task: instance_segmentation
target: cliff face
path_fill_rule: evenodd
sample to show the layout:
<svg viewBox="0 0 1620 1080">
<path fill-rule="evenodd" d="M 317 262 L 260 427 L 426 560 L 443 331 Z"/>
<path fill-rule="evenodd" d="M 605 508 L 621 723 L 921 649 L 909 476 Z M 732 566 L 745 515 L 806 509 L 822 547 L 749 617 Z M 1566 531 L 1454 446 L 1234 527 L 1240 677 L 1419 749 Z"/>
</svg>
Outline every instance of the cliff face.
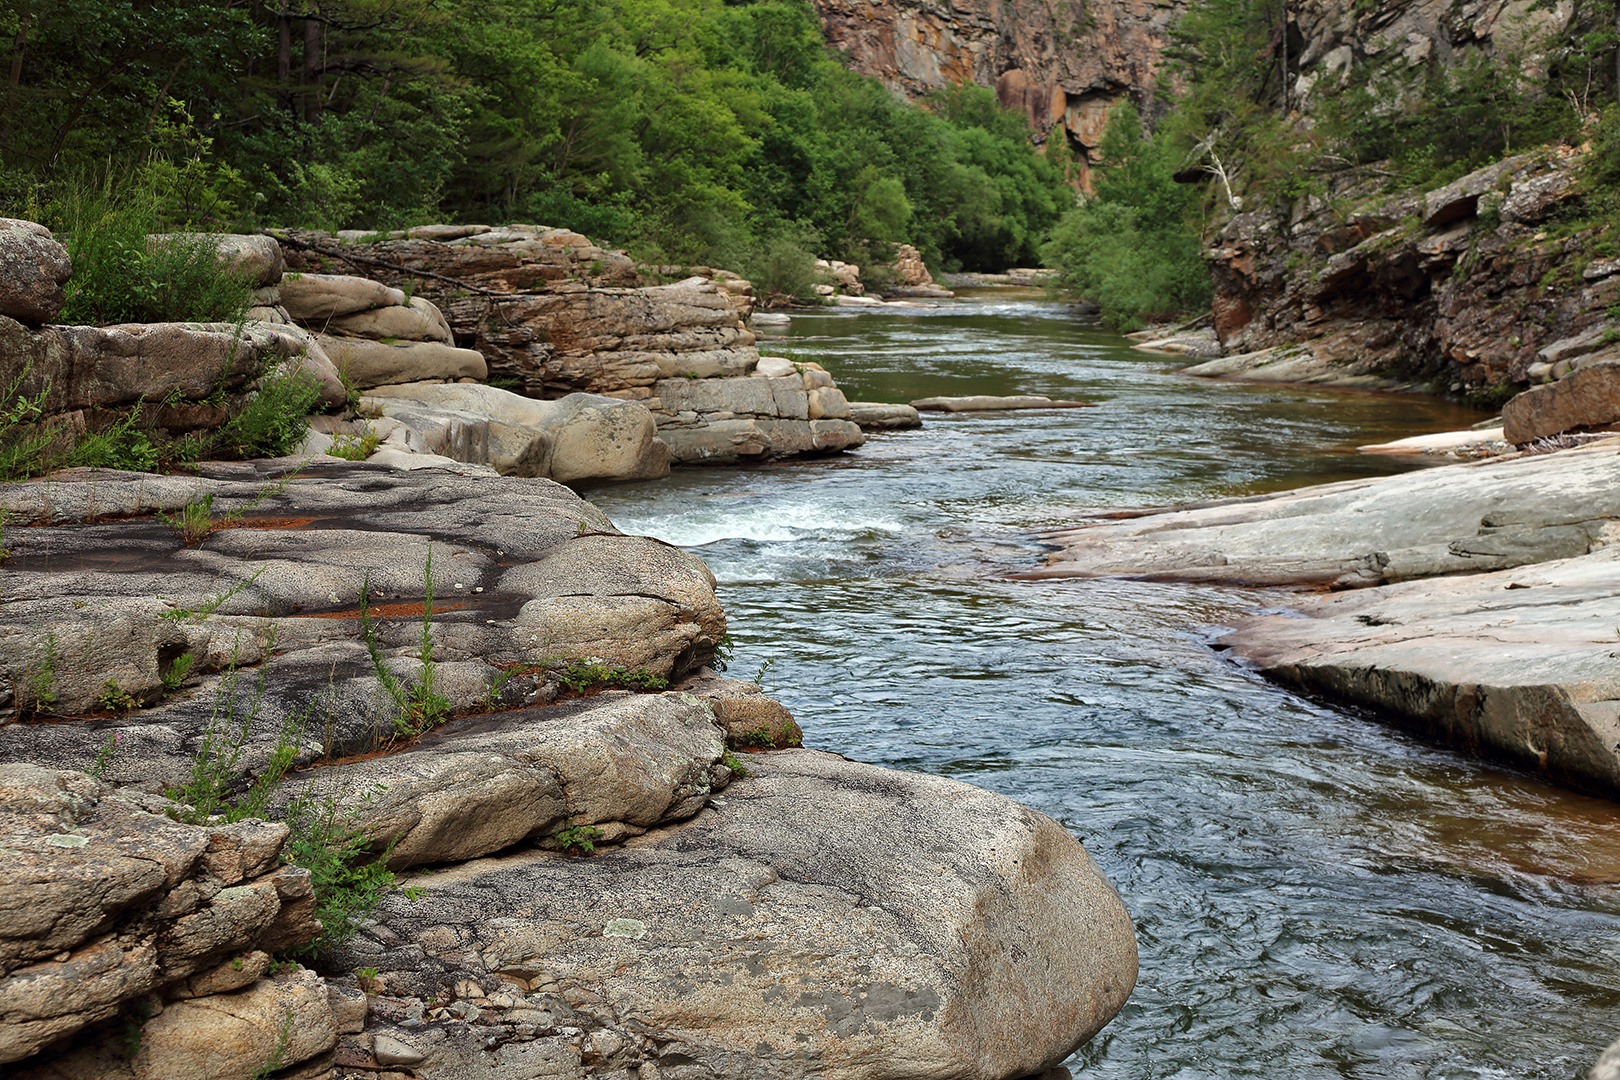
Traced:
<svg viewBox="0 0 1620 1080">
<path fill-rule="evenodd" d="M 1096 148 L 1112 104 L 1129 95 L 1147 111 L 1168 27 L 1187 5 L 1181 0 L 905 0 L 814 0 L 829 42 L 850 56 L 855 69 L 914 99 L 952 84 L 970 83 L 994 88 L 1003 105 L 1026 112 L 1039 142 L 1060 130 L 1077 152 Z"/>
</svg>

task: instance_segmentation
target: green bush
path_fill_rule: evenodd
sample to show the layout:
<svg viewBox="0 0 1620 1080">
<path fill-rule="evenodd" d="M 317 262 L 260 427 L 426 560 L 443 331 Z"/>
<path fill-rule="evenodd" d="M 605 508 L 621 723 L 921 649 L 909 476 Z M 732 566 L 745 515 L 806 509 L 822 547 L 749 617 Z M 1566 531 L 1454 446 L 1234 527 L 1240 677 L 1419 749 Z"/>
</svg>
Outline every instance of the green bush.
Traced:
<svg viewBox="0 0 1620 1080">
<path fill-rule="evenodd" d="M 220 428 L 214 441 L 216 448 L 234 453 L 244 458 L 285 456 L 296 450 L 308 431 L 308 416 L 321 391 L 319 384 L 303 368 L 292 362 L 286 362 L 280 368 L 264 376 L 256 393 Z"/>
<path fill-rule="evenodd" d="M 63 195 L 53 206 L 72 261 L 73 271 L 60 321 L 65 324 L 106 325 L 141 322 L 235 321 L 250 304 L 252 285 L 222 268 L 213 244 L 204 236 L 177 233 L 156 242 L 149 238 L 162 230 L 158 196 L 151 184 L 138 178 L 114 179 L 110 173 L 102 183 L 87 182 L 83 175 L 63 186 Z"/>
<path fill-rule="evenodd" d="M 1042 252 L 1047 264 L 1057 271 L 1056 288 L 1099 305 L 1105 323 L 1126 331 L 1149 321 L 1201 310 L 1209 304 L 1211 291 L 1208 273 L 1201 259 L 1197 219 L 1202 195 L 1194 186 L 1177 184 L 1174 178 L 1176 156 L 1167 133 L 1144 139 L 1137 111 L 1127 103 L 1114 109 L 1101 144 L 1103 159 L 1096 172 L 1096 195 L 1067 214 Z"/>
</svg>

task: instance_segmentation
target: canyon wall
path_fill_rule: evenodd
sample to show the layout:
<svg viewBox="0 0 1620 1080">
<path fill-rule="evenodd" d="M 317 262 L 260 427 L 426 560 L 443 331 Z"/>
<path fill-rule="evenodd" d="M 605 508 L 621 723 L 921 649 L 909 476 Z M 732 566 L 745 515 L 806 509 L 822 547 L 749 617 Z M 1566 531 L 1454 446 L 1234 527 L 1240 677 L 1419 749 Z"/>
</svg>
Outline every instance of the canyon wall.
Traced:
<svg viewBox="0 0 1620 1080">
<path fill-rule="evenodd" d="M 1111 106 L 1130 96 L 1144 112 L 1149 112 L 1167 29 L 1187 6 L 1180 0 L 1058 0 L 1045 3 L 979 0 L 814 0 L 829 42 L 849 56 L 854 69 L 913 99 L 950 85 L 967 83 L 994 88 L 1003 105 L 1027 113 L 1039 144 L 1060 131 L 1078 156 L 1083 181 L 1090 153 L 1098 146 Z"/>
</svg>

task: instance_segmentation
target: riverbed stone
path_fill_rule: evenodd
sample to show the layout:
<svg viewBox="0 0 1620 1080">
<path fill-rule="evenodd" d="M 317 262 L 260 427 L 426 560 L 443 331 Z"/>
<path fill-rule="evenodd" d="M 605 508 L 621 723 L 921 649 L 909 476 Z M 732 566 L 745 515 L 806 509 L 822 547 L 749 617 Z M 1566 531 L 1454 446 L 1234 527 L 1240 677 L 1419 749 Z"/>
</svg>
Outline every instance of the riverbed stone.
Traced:
<svg viewBox="0 0 1620 1080">
<path fill-rule="evenodd" d="M 1259 615 L 1239 620 L 1217 644 L 1275 680 L 1341 701 L 1383 709 L 1426 735 L 1526 768 L 1565 785 L 1620 798 L 1620 671 L 1615 662 L 1620 621 L 1620 545 L 1573 557 L 1445 580 L 1405 582 L 1294 603 L 1286 615 Z"/>
<path fill-rule="evenodd" d="M 786 706 L 768 695 L 755 683 L 726 678 L 708 669 L 704 669 L 675 688 L 678 692 L 695 696 L 707 703 L 724 732 L 727 745 L 735 749 L 773 749 L 802 746 L 803 732 Z"/>
<path fill-rule="evenodd" d="M 972 395 L 956 397 L 932 397 L 913 400 L 910 405 L 919 411 L 956 412 L 1000 411 L 1082 408 L 1089 407 L 1091 403 L 1052 399 L 1039 395 L 1016 395 L 1012 396 Z"/>
<path fill-rule="evenodd" d="M 323 324 L 321 329 L 334 335 L 382 340 L 432 341 L 453 346 L 453 337 L 448 324 L 437 307 L 427 300 L 418 297 L 410 299 L 407 306 L 386 306 L 333 318 Z"/>
<path fill-rule="evenodd" d="M 900 404 L 861 402 L 850 402 L 850 420 L 859 426 L 863 431 L 912 429 L 922 427 L 922 422 L 918 410 L 910 405 Z"/>
<path fill-rule="evenodd" d="M 1136 979 L 1136 943 L 1126 909 L 1077 841 L 1052 820 L 997 795 L 946 778 L 893 772 L 806 749 L 750 756 L 752 774 L 688 823 L 662 827 L 585 860 L 539 850 L 476 860 L 422 878 L 416 902 L 384 898 L 376 921 L 337 962 L 378 968 L 391 995 L 387 1011 L 406 1019 L 412 1000 L 453 995 L 458 985 L 505 986 L 509 1007 L 475 996 L 477 1025 L 447 1017 L 435 1042 L 413 1038 L 422 1075 L 534 1075 L 542 1062 L 558 1076 L 655 1067 L 688 1078 L 813 1074 L 831 1078 L 1010 1077 L 1045 1072 L 1099 1030 L 1123 1004 Z M 532 1041 L 503 1043 L 502 1027 L 518 1022 L 536 1025 Z M 375 1008 L 370 1030 L 391 1038 L 404 1033 Z M 490 919 L 490 908 L 524 914 Z"/>
<path fill-rule="evenodd" d="M 71 261 L 65 247 L 56 240 L 48 229 L 36 223 L 20 219 L 0 218 L 0 315 L 30 325 L 37 326 L 54 320 L 66 302 L 65 287 L 71 275 Z"/>
<path fill-rule="evenodd" d="M 1121 575 L 1157 579 L 1356 588 L 1409 579 L 1484 572 L 1583 554 L 1613 542 L 1620 533 L 1620 461 L 1615 445 L 1599 445 L 1555 454 L 1501 457 L 1386 477 L 1354 480 L 1258 497 L 1231 499 L 1183 509 L 1172 508 L 1048 532 L 1043 538 L 1060 547 L 1032 577 Z"/>
</svg>

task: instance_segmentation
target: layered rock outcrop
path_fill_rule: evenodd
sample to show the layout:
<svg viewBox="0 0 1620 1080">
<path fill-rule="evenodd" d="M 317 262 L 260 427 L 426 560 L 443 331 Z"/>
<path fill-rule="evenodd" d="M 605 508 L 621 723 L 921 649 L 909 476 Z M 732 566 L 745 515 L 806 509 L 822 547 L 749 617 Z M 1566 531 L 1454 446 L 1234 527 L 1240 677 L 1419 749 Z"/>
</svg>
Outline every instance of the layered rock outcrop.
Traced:
<svg viewBox="0 0 1620 1080">
<path fill-rule="evenodd" d="M 904 775 L 801 749 L 738 760 L 725 749 L 796 744 L 795 720 L 756 688 L 701 669 L 725 630 L 710 575 L 696 558 L 657 542 L 620 535 L 595 509 L 555 482 L 326 461 L 203 466 L 198 478 L 87 471 L 0 489 L 11 523 L 3 572 L 8 617 L 0 634 L 0 843 L 13 855 L 0 870 L 1 1061 L 26 1080 L 251 1080 L 252 1076 L 317 1077 L 723 1077 L 808 1072 L 831 1077 L 1016 1077 L 1053 1067 L 1117 1013 L 1136 980 L 1136 945 L 1126 909 L 1073 836 L 1041 814 L 947 778 Z M 267 802 L 324 804 L 394 868 L 411 872 L 412 897 L 390 893 L 354 939 L 325 951 L 322 971 L 269 974 L 270 956 L 315 934 L 309 873 L 282 863 L 289 827 L 260 820 L 182 826 L 161 790 L 196 782 L 200 761 L 249 781 L 287 751 L 301 768 Z M 651 687 L 694 672 L 677 691 L 559 696 L 604 681 Z M 181 510 L 201 505 L 206 527 L 183 531 Z"/>
<path fill-rule="evenodd" d="M 624 254 L 600 249 L 578 234 L 526 226 L 461 226 L 474 231 L 446 240 L 417 237 L 335 247 L 335 238 L 303 233 L 288 239 L 294 264 L 313 273 L 353 260 L 351 267 L 393 287 L 409 283 L 443 310 L 457 345 L 483 355 L 492 385 L 544 399 L 582 392 L 634 401 L 650 410 L 675 462 L 722 463 L 843 450 L 860 445 L 862 437 L 825 373 L 799 375 L 799 385 L 774 384 L 763 391 L 756 379 L 766 371 L 745 320 L 751 309 L 751 286 L 734 275 L 713 271 L 668 284 L 643 286 L 637 269 Z"/>
</svg>

